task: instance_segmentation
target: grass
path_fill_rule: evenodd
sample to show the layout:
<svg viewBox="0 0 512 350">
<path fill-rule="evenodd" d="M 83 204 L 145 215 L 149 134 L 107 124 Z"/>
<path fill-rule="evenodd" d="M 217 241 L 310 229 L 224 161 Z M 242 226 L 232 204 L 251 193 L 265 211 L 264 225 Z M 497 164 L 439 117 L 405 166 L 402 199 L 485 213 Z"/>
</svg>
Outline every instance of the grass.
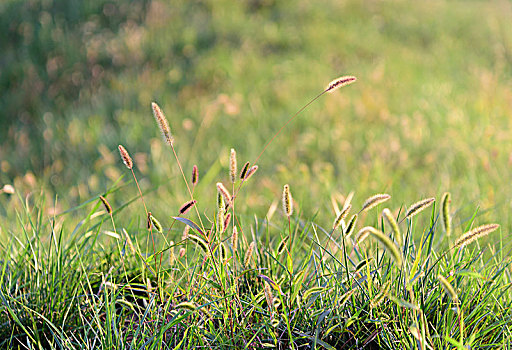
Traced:
<svg viewBox="0 0 512 350">
<path fill-rule="evenodd" d="M 7 0 L 0 5 L 0 27 L 10 38 L 2 42 L 0 181 L 15 186 L 0 193 L 0 348 L 158 348 L 354 348 L 481 349 L 510 347 L 510 212 L 509 156 L 511 50 L 510 5 L 504 2 L 372 2 L 244 1 L 110 2 L 99 0 L 84 2 Z M 357 75 L 358 83 L 318 99 L 288 125 L 291 113 L 316 95 L 333 74 Z M 155 99 L 167 114 L 175 141 L 161 141 L 150 106 Z M 259 166 L 249 179 L 233 170 L 233 148 L 239 165 Z M 116 147 L 121 143 L 130 152 L 133 169 L 124 168 Z M 193 167 L 199 180 L 190 182 Z"/>
<path fill-rule="evenodd" d="M 19 232 L 2 247 L 1 272 L 1 346 L 8 348 L 118 349 L 131 348 L 169 349 L 190 348 L 325 348 L 329 349 L 374 348 L 462 349 L 507 348 L 512 326 L 510 259 L 510 245 L 501 235 L 499 244 L 481 246 L 477 239 L 498 229 L 496 224 L 480 225 L 476 212 L 465 224 L 466 233 L 456 240 L 446 233 L 452 226 L 448 195 L 444 196 L 440 211 L 435 205 L 435 198 L 424 199 L 410 205 L 406 211 L 401 208 L 380 210 L 391 197 L 385 193 L 366 199 L 350 229 L 343 222 L 352 208 L 351 199 L 333 203 L 336 213 L 332 227 L 315 217 L 304 217 L 301 211 L 295 211 L 291 185 L 283 185 L 282 212 L 271 211 L 264 217 L 255 216 L 253 222 L 246 213 L 238 211 L 239 195 L 258 174 L 249 177 L 246 170 L 238 177 L 236 151 L 231 150 L 228 174 L 232 183 L 232 193 L 221 182 L 217 183 L 217 202 L 213 209 L 207 198 L 193 196 L 186 175 L 182 180 L 191 198 L 170 216 L 158 219 L 150 212 L 153 204 L 140 195 L 143 222 L 135 217 L 128 221 L 119 215 L 128 205 L 135 206 L 136 197 L 117 209 L 108 202 L 109 196 L 126 192 L 126 185 L 118 185 L 83 205 L 92 208 L 72 231 L 61 217 L 44 218 L 45 202 L 22 203 L 24 210 L 19 215 Z M 134 168 L 136 164 L 124 147 L 119 146 L 120 159 L 133 176 L 133 184 L 140 190 Z M 178 167 L 182 169 L 174 140 L 166 144 Z M 163 112 L 155 105 L 159 112 L 157 124 L 168 125 Z M 164 141 L 171 139 L 168 126 L 163 131 Z M 355 226 L 360 227 L 358 235 L 351 235 Z"/>
</svg>

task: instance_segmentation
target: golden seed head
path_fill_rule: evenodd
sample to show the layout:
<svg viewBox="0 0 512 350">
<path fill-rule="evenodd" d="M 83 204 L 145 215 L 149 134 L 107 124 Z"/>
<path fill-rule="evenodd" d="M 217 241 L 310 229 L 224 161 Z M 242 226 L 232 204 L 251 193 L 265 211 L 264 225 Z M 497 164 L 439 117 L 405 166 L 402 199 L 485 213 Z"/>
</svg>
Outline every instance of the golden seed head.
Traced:
<svg viewBox="0 0 512 350">
<path fill-rule="evenodd" d="M 464 246 L 498 229 L 501 226 L 497 224 L 489 224 L 483 225 L 478 227 L 463 234 L 460 238 L 456 240 L 454 246 L 455 248 L 459 247 Z"/>
<path fill-rule="evenodd" d="M 337 229 L 343 220 L 345 219 L 349 212 L 352 206 L 350 205 L 352 204 L 348 204 L 340 213 L 335 220 L 333 226 L 333 231 Z"/>
<path fill-rule="evenodd" d="M 410 206 L 406 213 L 406 218 L 411 218 L 431 205 L 435 202 L 435 198 L 428 198 L 417 202 Z"/>
<path fill-rule="evenodd" d="M 152 102 L 151 105 L 153 112 L 154 117 L 160 129 L 166 143 L 170 145 L 172 145 L 174 140 L 171 134 L 169 125 L 167 120 L 163 112 L 159 106 L 154 102 Z"/>
<path fill-rule="evenodd" d="M 127 168 L 131 170 L 133 167 L 133 163 L 132 159 L 129 154 L 125 147 L 121 145 L 119 145 L 118 148 L 123 162 Z"/>
<path fill-rule="evenodd" d="M 289 217 L 292 215 L 293 211 L 293 200 L 291 194 L 290 189 L 288 184 L 285 184 L 283 190 L 282 200 L 283 206 L 283 212 L 284 210 L 286 216 Z"/>
<path fill-rule="evenodd" d="M 377 194 L 370 197 L 364 202 L 362 207 L 361 212 L 366 211 L 367 211 L 381 203 L 382 203 L 390 199 L 392 197 L 388 194 Z"/>
<path fill-rule="evenodd" d="M 231 200 L 232 198 L 229 192 L 224 185 L 220 182 L 219 181 L 216 185 L 219 194 L 220 193 L 224 198 L 225 202 L 226 202 L 228 207 L 231 206 Z M 220 203 L 219 205 L 219 210 L 220 208 Z"/>
<path fill-rule="evenodd" d="M 445 229 L 446 235 L 446 236 L 450 236 L 452 228 L 450 214 L 451 194 L 447 192 L 443 194 L 441 204 L 442 202 L 442 210 L 443 224 Z"/>
<path fill-rule="evenodd" d="M 13 194 L 15 193 L 15 190 L 13 186 L 9 184 L 5 184 L 0 191 L 0 193 Z"/>
<path fill-rule="evenodd" d="M 455 290 L 448 280 L 443 276 L 439 274 L 437 277 L 446 293 L 451 297 L 454 302 L 458 302 L 458 297 L 455 291 Z"/>
<path fill-rule="evenodd" d="M 325 90 L 325 92 L 332 92 L 342 87 L 350 84 L 356 81 L 357 79 L 356 77 L 352 76 L 344 76 L 334 80 L 329 83 Z"/>
<path fill-rule="evenodd" d="M 244 266 L 246 266 L 246 268 L 251 261 L 252 256 L 255 248 L 255 241 L 251 242 L 248 248 L 244 257 Z"/>
<path fill-rule="evenodd" d="M 254 165 L 248 169 L 246 174 L 244 178 L 244 181 L 247 181 L 258 169 L 258 165 Z"/>
<path fill-rule="evenodd" d="M 234 226 L 233 229 L 232 238 L 231 236 L 231 241 L 233 249 L 233 251 L 235 251 L 237 250 L 238 240 L 238 231 L 236 226 Z"/>
</svg>

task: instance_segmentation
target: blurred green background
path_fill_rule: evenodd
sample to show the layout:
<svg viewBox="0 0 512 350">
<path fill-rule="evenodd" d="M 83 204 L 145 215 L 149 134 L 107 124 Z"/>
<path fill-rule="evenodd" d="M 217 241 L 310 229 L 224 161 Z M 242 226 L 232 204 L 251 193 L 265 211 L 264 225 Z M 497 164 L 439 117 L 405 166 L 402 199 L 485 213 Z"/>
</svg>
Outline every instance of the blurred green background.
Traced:
<svg viewBox="0 0 512 350">
<path fill-rule="evenodd" d="M 123 144 L 133 156 L 143 188 L 148 191 L 147 200 L 157 217 L 170 217 L 188 197 L 170 150 L 163 144 L 149 107 L 152 100 L 158 102 L 168 117 L 176 142 L 176 148 L 188 176 L 193 165 L 198 164 L 202 181 L 196 192 L 203 212 L 212 214 L 216 181 L 228 182 L 227 168 L 230 147 L 237 149 L 239 165 L 255 159 L 269 138 L 297 110 L 339 75 L 357 75 L 359 82 L 320 99 L 284 130 L 259 161 L 260 169 L 241 194 L 238 207 L 244 214 L 265 214 L 272 202 L 279 200 L 283 184 L 289 183 L 298 205 L 307 219 L 317 213 L 327 227 L 334 216 L 330 196 L 355 191 L 354 204 L 359 205 L 370 195 L 381 192 L 392 194 L 391 207 L 395 208 L 448 191 L 452 192 L 456 224 L 465 221 L 478 207 L 482 216 L 479 222 L 495 221 L 510 229 L 512 145 L 512 3 L 508 1 L 348 1 L 207 0 L 201 1 L 97 0 L 5 0 L 0 3 L 0 183 L 12 184 L 23 197 L 44 188 L 49 213 L 60 212 L 102 193 L 124 174 L 123 183 L 131 180 L 119 157 L 116 145 Z M 137 194 L 134 185 L 108 196 L 113 205 L 119 205 Z M 13 196 L 3 195 L 1 211 L 8 213 Z"/>
</svg>

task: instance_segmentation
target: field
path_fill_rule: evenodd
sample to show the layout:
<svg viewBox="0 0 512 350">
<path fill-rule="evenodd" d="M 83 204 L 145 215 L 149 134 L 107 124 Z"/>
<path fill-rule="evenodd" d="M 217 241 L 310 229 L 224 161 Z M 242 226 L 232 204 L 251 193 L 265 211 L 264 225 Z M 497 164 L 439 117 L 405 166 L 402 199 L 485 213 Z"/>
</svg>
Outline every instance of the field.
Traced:
<svg viewBox="0 0 512 350">
<path fill-rule="evenodd" d="M 512 323 L 510 260 L 512 136 L 512 4 L 507 1 L 434 1 L 428 2 L 227 0 L 181 1 L 73 0 L 33 1 L 9 0 L 0 3 L 0 52 L 0 185 L 7 185 L 0 194 L 0 348 L 156 348 L 297 348 L 372 349 L 376 348 L 461 349 L 508 349 Z M 172 147 L 162 139 L 151 102 L 161 107 L 171 127 Z M 321 96 L 301 111 L 332 79 L 354 75 L 358 81 Z M 133 173 L 124 165 L 117 145 L 124 145 L 133 161 Z M 239 176 L 245 162 L 259 167 L 247 181 Z M 238 166 L 231 184 L 231 149 L 235 149 Z M 369 207 L 368 197 L 386 193 L 376 207 Z M 194 198 L 191 210 L 180 215 L 181 206 Z M 198 166 L 198 183 L 192 186 L 192 166 Z M 344 208 L 348 209 L 341 225 L 333 224 Z M 414 203 L 434 197 L 414 212 Z M 382 213 L 389 207 L 390 219 Z"/>
</svg>

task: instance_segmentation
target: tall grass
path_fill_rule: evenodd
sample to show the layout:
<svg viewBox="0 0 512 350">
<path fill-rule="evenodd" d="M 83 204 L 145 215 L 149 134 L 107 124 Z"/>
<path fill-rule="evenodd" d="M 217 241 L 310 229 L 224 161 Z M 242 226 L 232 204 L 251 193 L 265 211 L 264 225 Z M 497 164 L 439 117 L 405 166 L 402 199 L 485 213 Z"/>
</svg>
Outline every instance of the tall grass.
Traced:
<svg viewBox="0 0 512 350">
<path fill-rule="evenodd" d="M 0 267 L 0 346 L 7 348 L 122 349 L 238 348 L 243 349 L 277 348 L 282 349 L 318 348 L 337 349 L 381 348 L 386 349 L 507 348 L 511 334 L 510 244 L 501 233 L 495 244 L 480 245 L 477 239 L 500 228 L 495 224 L 485 224 L 476 214 L 463 225 L 453 225 L 449 206 L 436 207 L 433 197 L 396 210 L 386 208 L 380 216 L 376 208 L 391 198 L 387 193 L 370 197 L 345 225 L 344 220 L 355 206 L 348 195 L 342 203 L 334 196 L 332 201 L 336 215 L 326 222 L 303 215 L 290 185 L 286 184 L 274 200 L 283 202 L 282 212 L 275 203 L 264 218 L 239 211 L 240 196 L 257 174 L 257 162 L 273 139 L 285 129 L 278 129 L 256 159 L 237 176 L 234 151 L 225 170 L 232 183 L 231 193 L 222 182 L 203 183 L 209 175 L 199 176 L 199 169 L 194 166 L 191 187 L 176 150 L 180 138 L 171 139 L 168 124 L 161 109 L 152 105 L 172 160 L 183 176 L 183 190 L 189 198 L 157 218 L 151 211 L 155 203 L 147 201 L 137 182 L 137 164 L 120 145 L 121 158 L 134 179 L 92 198 L 75 210 L 90 210 L 75 227 L 68 227 L 64 215 L 48 218 L 43 215 L 45 203 L 20 200 L 23 210 L 18 213 L 18 226 L 8 232 L 8 239 L 1 244 Z M 196 184 L 218 189 L 216 198 L 197 196 L 194 191 Z M 136 206 L 135 200 L 142 202 L 137 216 L 127 218 L 120 215 L 127 206 Z M 125 196 L 125 204 L 116 207 L 105 198 Z M 139 194 L 129 199 L 129 186 L 135 186 Z M 350 234 L 356 229 L 360 232 L 355 238 Z"/>
</svg>

